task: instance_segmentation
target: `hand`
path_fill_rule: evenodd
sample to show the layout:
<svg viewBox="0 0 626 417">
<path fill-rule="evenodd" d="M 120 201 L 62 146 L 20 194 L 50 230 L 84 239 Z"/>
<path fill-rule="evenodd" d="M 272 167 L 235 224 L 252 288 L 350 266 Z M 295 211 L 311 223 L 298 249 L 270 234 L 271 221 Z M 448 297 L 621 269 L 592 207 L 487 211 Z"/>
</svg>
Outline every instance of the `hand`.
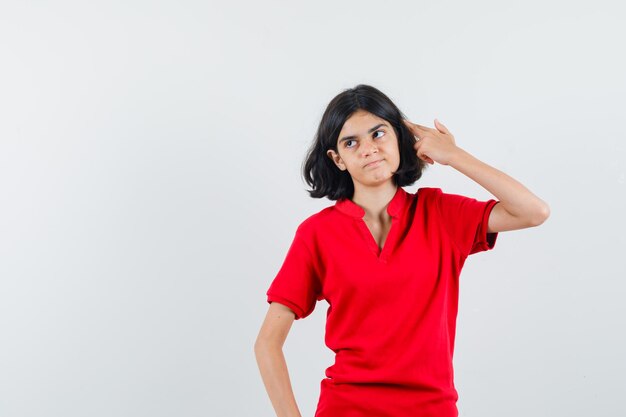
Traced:
<svg viewBox="0 0 626 417">
<path fill-rule="evenodd" d="M 405 119 L 403 121 L 407 127 L 416 138 L 416 143 L 413 145 L 419 158 L 432 165 L 436 162 L 443 165 L 448 165 L 451 159 L 459 149 L 456 145 L 454 137 L 452 134 L 442 123 L 435 119 L 435 125 L 436 129 L 426 127 L 418 124 L 412 123 Z"/>
</svg>

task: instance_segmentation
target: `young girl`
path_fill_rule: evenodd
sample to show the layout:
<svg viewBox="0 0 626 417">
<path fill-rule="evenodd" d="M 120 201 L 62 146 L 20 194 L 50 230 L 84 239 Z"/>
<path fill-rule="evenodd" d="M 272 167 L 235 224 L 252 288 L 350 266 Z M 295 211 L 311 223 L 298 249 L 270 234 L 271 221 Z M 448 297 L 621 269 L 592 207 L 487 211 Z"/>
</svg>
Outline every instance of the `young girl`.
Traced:
<svg viewBox="0 0 626 417">
<path fill-rule="evenodd" d="M 409 122 L 387 96 L 373 87 L 361 84 L 338 95 L 331 101 L 324 113 L 304 167 L 305 180 L 313 188 L 309 192 L 313 198 L 327 197 L 336 203 L 308 217 L 299 225 L 281 268 L 266 293 L 269 308 L 255 344 L 255 356 L 268 394 L 278 417 L 301 416 L 293 394 L 282 347 L 293 322 L 311 314 L 318 300 L 328 301 L 325 343 L 335 354 L 335 363 L 326 369 L 326 378 L 322 379 L 315 417 L 456 417 L 458 395 L 454 385 L 452 364 L 458 306 L 459 275 L 468 255 L 493 249 L 499 232 L 541 225 L 549 215 L 549 206 L 510 176 L 482 162 L 457 145 L 451 132 L 435 118 L 435 129 Z M 497 198 L 485 201 L 443 192 L 440 188 L 422 187 L 415 194 L 406 192 L 402 187 L 414 184 L 427 166 L 436 163 L 452 167 L 477 182 Z"/>
</svg>

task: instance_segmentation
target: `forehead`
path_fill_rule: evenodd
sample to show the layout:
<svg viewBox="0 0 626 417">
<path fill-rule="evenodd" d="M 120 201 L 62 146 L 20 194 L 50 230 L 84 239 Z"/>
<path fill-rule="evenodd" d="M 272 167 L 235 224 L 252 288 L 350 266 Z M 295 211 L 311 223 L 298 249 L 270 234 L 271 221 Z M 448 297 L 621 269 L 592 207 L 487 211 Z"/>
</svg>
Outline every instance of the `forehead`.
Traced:
<svg viewBox="0 0 626 417">
<path fill-rule="evenodd" d="M 385 120 L 364 110 L 359 110 L 351 115 L 345 122 L 340 132 L 339 136 L 350 135 L 362 135 L 366 134 L 368 129 L 378 124 L 383 123 L 388 124 Z"/>
</svg>

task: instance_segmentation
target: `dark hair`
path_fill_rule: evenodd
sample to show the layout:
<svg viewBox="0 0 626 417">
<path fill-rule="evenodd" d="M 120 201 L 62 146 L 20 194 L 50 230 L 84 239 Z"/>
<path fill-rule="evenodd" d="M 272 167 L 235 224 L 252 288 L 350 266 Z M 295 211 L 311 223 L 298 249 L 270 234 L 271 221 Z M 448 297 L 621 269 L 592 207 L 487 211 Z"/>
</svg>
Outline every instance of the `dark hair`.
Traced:
<svg viewBox="0 0 626 417">
<path fill-rule="evenodd" d="M 313 190 L 307 190 L 312 198 L 321 198 L 326 196 L 331 200 L 337 200 L 343 198 L 352 198 L 354 191 L 354 186 L 350 173 L 339 169 L 327 154 L 329 148 L 338 153 L 337 144 L 338 136 L 346 120 L 354 113 L 359 110 L 364 110 L 385 120 L 391 124 L 396 134 L 400 157 L 400 163 L 398 169 L 393 176 L 394 184 L 401 187 L 415 183 L 421 177 L 423 170 L 427 167 L 427 163 L 418 158 L 413 145 L 417 142 L 414 136 L 405 125 L 402 119 L 406 117 L 386 95 L 374 87 L 362 83 L 353 88 L 345 90 L 333 98 L 327 107 L 323 115 L 313 142 L 307 153 L 303 166 L 303 175 L 306 182 Z"/>
</svg>

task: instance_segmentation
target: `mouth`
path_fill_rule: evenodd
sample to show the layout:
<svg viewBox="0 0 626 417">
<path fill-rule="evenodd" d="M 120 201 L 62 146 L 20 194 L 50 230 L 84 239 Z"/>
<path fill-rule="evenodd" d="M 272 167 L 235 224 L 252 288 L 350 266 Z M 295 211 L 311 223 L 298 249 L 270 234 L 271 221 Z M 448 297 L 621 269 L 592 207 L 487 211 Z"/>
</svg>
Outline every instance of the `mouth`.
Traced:
<svg viewBox="0 0 626 417">
<path fill-rule="evenodd" d="M 374 161 L 373 161 L 365 165 L 364 164 L 364 169 L 365 168 L 378 165 L 383 159 L 378 160 Z"/>
</svg>

